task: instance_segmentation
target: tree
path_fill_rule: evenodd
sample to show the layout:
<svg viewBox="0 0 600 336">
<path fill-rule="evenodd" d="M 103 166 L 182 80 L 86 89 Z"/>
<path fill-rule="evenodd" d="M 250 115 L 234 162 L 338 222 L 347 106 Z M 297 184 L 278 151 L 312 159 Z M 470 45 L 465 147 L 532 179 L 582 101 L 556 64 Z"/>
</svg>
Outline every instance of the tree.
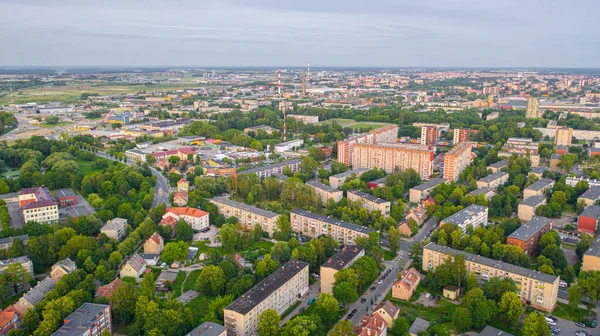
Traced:
<svg viewBox="0 0 600 336">
<path fill-rule="evenodd" d="M 291 236 L 292 230 L 290 222 L 288 215 L 284 214 L 278 217 L 276 221 L 276 227 L 277 229 L 274 234 L 275 239 L 288 241 Z"/>
<path fill-rule="evenodd" d="M 575 276 L 575 272 L 573 267 L 569 265 L 570 266 L 565 267 L 561 275 L 561 279 L 565 281 L 569 284 L 574 280 Z"/>
<path fill-rule="evenodd" d="M 177 242 L 170 242 L 166 244 L 161 254 L 161 259 L 165 262 L 169 264 L 175 261 L 185 261 L 187 256 L 188 247 L 186 242 L 181 241 Z"/>
<path fill-rule="evenodd" d="M 544 315 L 535 312 L 531 312 L 524 320 L 522 331 L 522 336 L 550 336 L 550 331 L 549 326 L 544 317 Z"/>
<path fill-rule="evenodd" d="M 280 321 L 280 317 L 278 313 L 273 309 L 269 309 L 264 311 L 259 315 L 258 330 L 258 336 L 279 336 L 281 333 Z"/>
<path fill-rule="evenodd" d="M 406 318 L 407 317 L 402 316 L 395 319 L 390 329 L 389 328 L 390 334 L 392 336 L 403 336 L 407 334 L 410 327 L 410 326 Z"/>
<path fill-rule="evenodd" d="M 516 292 L 516 286 L 514 280 L 507 278 L 493 277 L 483 285 L 483 290 L 486 298 L 491 299 L 499 303 L 503 296 L 507 292 Z"/>
<path fill-rule="evenodd" d="M 354 285 L 349 282 L 342 282 L 333 286 L 333 294 L 336 299 L 345 306 L 351 303 L 356 301 L 358 298 L 358 294 Z"/>
<path fill-rule="evenodd" d="M 60 120 L 58 116 L 46 116 L 44 120 L 46 124 L 53 125 L 58 124 L 58 123 Z"/>
<path fill-rule="evenodd" d="M 517 326 L 520 318 L 524 311 L 523 306 L 518 295 L 513 292 L 507 292 L 503 294 L 503 295 L 501 300 L 499 304 L 499 310 L 505 314 L 509 322 L 513 326 Z"/>
<path fill-rule="evenodd" d="M 388 231 L 388 241 L 390 242 L 390 246 L 392 251 L 397 251 L 398 249 L 401 236 L 400 232 L 396 226 L 395 225 L 390 227 Z"/>
<path fill-rule="evenodd" d="M 239 236 L 237 231 L 235 225 L 231 224 L 224 224 L 221 228 L 219 232 L 220 238 L 223 248 L 227 251 L 233 251 L 237 245 L 239 240 Z"/>
<path fill-rule="evenodd" d="M 256 269 L 256 275 L 261 279 L 263 279 L 276 270 L 280 267 L 280 264 L 275 260 L 273 260 L 270 254 L 268 254 L 264 256 L 263 260 L 258 261 L 256 264 L 255 271 Z"/>
<path fill-rule="evenodd" d="M 467 331 L 471 329 L 473 323 L 471 317 L 469 309 L 462 307 L 457 307 L 453 314 L 452 319 L 455 328 L 457 332 L 462 333 Z M 403 335 L 405 334 L 400 334 Z"/>
<path fill-rule="evenodd" d="M 291 256 L 291 253 L 290 248 L 287 242 L 282 242 L 280 241 L 275 244 L 271 249 L 271 254 L 272 258 L 273 258 L 281 263 L 284 263 L 290 260 Z"/>
<path fill-rule="evenodd" d="M 138 295 L 137 287 L 127 282 L 123 282 L 117 286 L 109 300 L 110 301 L 114 316 L 122 323 L 130 323 L 133 319 L 136 304 Z"/>
<path fill-rule="evenodd" d="M 550 244 L 543 249 L 541 254 L 552 261 L 552 264 L 554 268 L 562 271 L 568 264 L 566 258 L 562 249 L 554 244 Z"/>
<path fill-rule="evenodd" d="M 204 320 L 207 321 L 223 324 L 224 322 L 224 308 L 228 306 L 233 300 L 233 295 L 227 295 L 225 296 L 218 296 L 209 303 L 206 314 L 204 316 Z"/>
<path fill-rule="evenodd" d="M 473 273 L 469 273 L 466 279 L 466 290 L 467 292 L 474 288 L 477 288 L 479 283 L 477 276 Z"/>
<path fill-rule="evenodd" d="M 300 164 L 300 171 L 307 175 L 309 179 L 315 178 L 315 174 L 319 166 L 319 164 L 315 159 L 310 156 L 304 156 Z"/>
<path fill-rule="evenodd" d="M 223 294 L 225 287 L 226 279 L 223 271 L 219 266 L 210 265 L 203 268 L 196 282 L 196 290 L 206 295 L 211 296 L 215 296 Z"/>
<path fill-rule="evenodd" d="M 352 323 L 348 320 L 340 320 L 334 327 L 328 335 L 329 336 L 354 336 L 356 335 L 353 330 L 353 326 Z"/>
<path fill-rule="evenodd" d="M 486 299 L 483 291 L 479 288 L 475 288 L 466 293 L 465 297 L 463 299 L 462 305 L 469 310 L 473 323 L 474 328 L 483 328 L 492 318 L 496 316 L 496 306 L 494 301 L 490 299 Z"/>
<path fill-rule="evenodd" d="M 582 271 L 579 275 L 576 284 L 571 286 L 568 291 L 569 303 L 575 307 L 577 307 L 581 300 L 581 297 L 588 297 L 588 302 L 587 306 L 589 311 L 595 307 L 600 299 L 600 271 Z"/>
<path fill-rule="evenodd" d="M 339 311 L 339 307 L 337 299 L 333 295 L 324 293 L 319 295 L 319 297 L 315 304 L 315 309 L 316 313 L 320 316 L 323 322 L 328 323 L 334 322 L 338 317 Z"/>
<path fill-rule="evenodd" d="M 176 231 L 175 239 L 181 241 L 189 241 L 193 240 L 194 232 L 192 228 L 185 220 L 181 219 L 176 223 L 175 228 L 175 233 Z"/>
<path fill-rule="evenodd" d="M 308 316 L 301 315 L 295 317 L 286 323 L 286 324 L 282 331 L 282 336 L 307 336 L 311 335 L 320 329 L 321 323 L 320 319 L 318 315 L 314 315 Z"/>
<path fill-rule="evenodd" d="M 155 298 L 156 290 L 156 285 L 153 274 L 150 272 L 145 274 L 144 274 L 143 278 L 140 282 L 140 295 L 145 296 L 152 300 Z"/>
<path fill-rule="evenodd" d="M 545 264 L 543 264 L 538 267 L 538 271 L 544 273 L 551 275 L 555 275 L 554 269 L 550 266 Z M 543 257 L 542 255 L 541 257 Z"/>
</svg>

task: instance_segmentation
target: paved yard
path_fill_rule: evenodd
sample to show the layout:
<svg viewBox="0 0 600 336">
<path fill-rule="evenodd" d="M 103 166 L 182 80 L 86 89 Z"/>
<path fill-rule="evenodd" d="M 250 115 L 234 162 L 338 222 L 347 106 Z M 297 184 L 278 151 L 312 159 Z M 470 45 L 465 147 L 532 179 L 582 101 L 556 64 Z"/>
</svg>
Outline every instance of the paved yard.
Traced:
<svg viewBox="0 0 600 336">
<path fill-rule="evenodd" d="M 214 238 L 216 237 L 219 231 L 219 229 L 211 224 L 209 231 L 205 232 L 199 232 L 195 234 L 194 233 L 193 241 L 206 241 L 210 242 L 210 247 L 211 245 L 212 247 Z"/>
<path fill-rule="evenodd" d="M 7 203 L 7 207 L 11 218 L 11 227 L 20 228 L 24 227 L 24 218 L 20 208 L 18 202 L 10 202 L 12 203 Z"/>
</svg>

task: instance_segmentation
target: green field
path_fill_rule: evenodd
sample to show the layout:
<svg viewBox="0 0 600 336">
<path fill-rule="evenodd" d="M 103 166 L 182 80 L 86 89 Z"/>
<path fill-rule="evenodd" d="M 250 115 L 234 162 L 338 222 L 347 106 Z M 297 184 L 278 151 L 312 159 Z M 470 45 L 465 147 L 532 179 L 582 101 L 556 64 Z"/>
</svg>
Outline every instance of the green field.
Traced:
<svg viewBox="0 0 600 336">
<path fill-rule="evenodd" d="M 203 295 L 201 295 L 196 298 L 186 305 L 186 307 L 191 309 L 193 315 L 194 321 L 194 325 L 199 325 L 204 322 L 204 317 L 207 311 L 208 306 L 212 299 Z"/>
<path fill-rule="evenodd" d="M 352 123 L 354 123 L 356 122 L 352 119 L 347 119 L 336 118 L 332 119 L 329 119 L 322 122 L 322 124 L 329 124 L 335 121 L 338 124 L 342 126 L 345 126 Z"/>
<path fill-rule="evenodd" d="M 96 172 L 100 172 L 103 170 L 101 169 L 96 169 L 92 167 L 92 161 L 87 161 L 79 159 L 75 160 L 78 164 L 80 173 L 85 176 L 90 175 Z M 107 160 L 110 167 L 116 163 L 114 161 L 98 157 L 96 160 Z"/>
<path fill-rule="evenodd" d="M 63 127 L 74 124 L 72 123 L 74 122 L 60 122 L 56 124 L 51 124 L 41 123 L 38 125 L 37 126 L 41 128 L 48 128 Z"/>
<path fill-rule="evenodd" d="M 391 124 L 386 123 L 368 122 L 357 122 L 359 123 L 352 124 L 349 126 L 345 126 L 354 130 L 361 129 L 365 130 L 367 128 L 371 130 L 380 128 Z"/>
<path fill-rule="evenodd" d="M 582 322 L 585 318 L 590 316 L 586 310 L 579 308 L 574 308 L 566 303 L 558 302 L 556 307 L 552 313 L 554 316 L 559 317 L 576 322 Z"/>
</svg>

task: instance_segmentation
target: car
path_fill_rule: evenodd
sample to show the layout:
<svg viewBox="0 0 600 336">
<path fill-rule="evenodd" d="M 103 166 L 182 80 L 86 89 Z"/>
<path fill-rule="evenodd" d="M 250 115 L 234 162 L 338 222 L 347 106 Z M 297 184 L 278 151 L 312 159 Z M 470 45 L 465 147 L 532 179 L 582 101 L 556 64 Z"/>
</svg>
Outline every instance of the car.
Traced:
<svg viewBox="0 0 600 336">
<path fill-rule="evenodd" d="M 580 322 L 579 322 L 575 324 L 576 326 L 585 328 L 586 326 L 584 323 Z"/>
<path fill-rule="evenodd" d="M 430 293 L 426 293 L 425 297 L 428 298 L 432 297 L 431 296 L 431 294 Z"/>
<path fill-rule="evenodd" d="M 161 268 L 165 268 L 167 265 L 164 261 L 160 266 Z"/>
<path fill-rule="evenodd" d="M 559 333 L 560 333 L 561 330 L 558 328 L 553 326 L 553 327 L 550 328 L 552 332 Z"/>
<path fill-rule="evenodd" d="M 382 279 L 378 280 L 377 284 L 378 282 L 378 284 L 382 284 L 382 280 L 380 280 Z"/>
<path fill-rule="evenodd" d="M 353 313 L 353 315 L 357 313 L 357 309 L 353 309 L 351 313 L 352 315 Z"/>
<path fill-rule="evenodd" d="M 375 291 L 376 289 L 376 288 L 374 285 L 372 288 L 371 286 L 371 291 Z"/>
<path fill-rule="evenodd" d="M 435 297 L 436 296 L 432 295 L 428 298 L 433 301 L 434 299 L 435 301 Z"/>
<path fill-rule="evenodd" d="M 319 278 L 319 274 L 315 273 L 310 274 L 315 278 Z"/>
<path fill-rule="evenodd" d="M 277 243 L 277 240 L 275 239 L 270 240 L 274 243 Z"/>
<path fill-rule="evenodd" d="M 390 266 L 389 269 L 390 271 L 394 269 L 394 266 Z"/>
<path fill-rule="evenodd" d="M 305 307 L 301 307 L 298 312 L 301 313 L 307 308 Z"/>
<path fill-rule="evenodd" d="M 558 320 L 556 317 L 549 315 L 550 316 L 545 316 L 547 317 L 554 321 L 555 322 L 559 321 Z"/>
<path fill-rule="evenodd" d="M 588 333 L 585 331 L 581 330 L 577 330 L 575 333 L 576 336 L 588 336 Z"/>
<path fill-rule="evenodd" d="M 439 301 L 441 298 L 441 296 L 436 296 L 435 299 L 435 301 Z"/>
<path fill-rule="evenodd" d="M 361 301 L 361 303 L 365 303 L 367 301 L 366 298 L 362 298 Z"/>
</svg>

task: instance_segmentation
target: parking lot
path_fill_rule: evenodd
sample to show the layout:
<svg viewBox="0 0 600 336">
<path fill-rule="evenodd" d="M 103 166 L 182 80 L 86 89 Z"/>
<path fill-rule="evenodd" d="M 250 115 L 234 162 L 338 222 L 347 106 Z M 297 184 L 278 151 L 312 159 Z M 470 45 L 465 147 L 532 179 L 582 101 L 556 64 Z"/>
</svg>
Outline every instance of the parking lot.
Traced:
<svg viewBox="0 0 600 336">
<path fill-rule="evenodd" d="M 570 336 L 575 334 L 577 330 L 582 330 L 586 332 L 591 336 L 595 336 L 600 335 L 600 331 L 598 327 L 594 328 L 583 327 L 577 326 L 574 322 L 561 318 L 555 317 L 556 321 L 556 327 L 561 331 L 557 334 L 560 336 Z"/>
</svg>

